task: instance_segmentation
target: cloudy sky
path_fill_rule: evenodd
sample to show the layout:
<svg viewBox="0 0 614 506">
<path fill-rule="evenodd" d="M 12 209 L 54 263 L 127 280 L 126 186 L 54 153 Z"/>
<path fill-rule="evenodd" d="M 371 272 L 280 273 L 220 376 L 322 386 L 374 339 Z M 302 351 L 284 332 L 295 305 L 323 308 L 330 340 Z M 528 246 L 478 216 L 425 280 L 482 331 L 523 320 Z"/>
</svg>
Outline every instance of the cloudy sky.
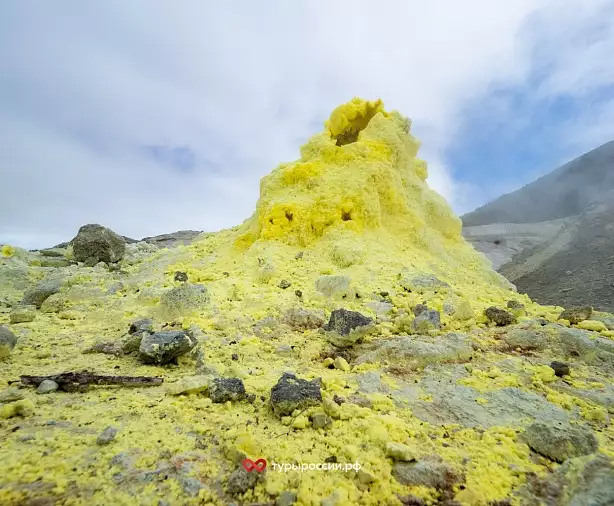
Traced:
<svg viewBox="0 0 614 506">
<path fill-rule="evenodd" d="M 614 0 L 479 0 L 277 1 L 126 0 L 84 1 L 2 0 L 0 10 L 0 242 L 32 248 L 50 246 L 73 237 L 81 224 L 97 222 L 134 239 L 181 229 L 215 230 L 238 224 L 253 212 L 260 179 L 279 163 L 296 159 L 299 146 L 321 127 L 333 108 L 355 96 L 382 98 L 388 109 L 397 109 L 412 118 L 414 134 L 424 143 L 420 155 L 429 162 L 429 184 L 447 199 L 459 215 L 518 187 L 614 137 Z"/>
</svg>

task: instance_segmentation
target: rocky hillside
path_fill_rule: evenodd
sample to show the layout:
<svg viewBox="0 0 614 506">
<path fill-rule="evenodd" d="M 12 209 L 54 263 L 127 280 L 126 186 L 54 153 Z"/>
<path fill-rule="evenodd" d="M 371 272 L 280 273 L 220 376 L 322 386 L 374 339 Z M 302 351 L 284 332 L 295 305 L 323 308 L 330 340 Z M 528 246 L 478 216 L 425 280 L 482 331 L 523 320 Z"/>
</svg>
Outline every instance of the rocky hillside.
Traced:
<svg viewBox="0 0 614 506">
<path fill-rule="evenodd" d="M 465 228 L 462 234 L 491 260 L 494 267 L 516 285 L 519 291 L 524 292 L 540 303 L 570 305 L 592 305 L 600 310 L 614 311 L 614 196 L 614 142 L 609 142 L 561 167 L 553 172 L 462 217 Z"/>
<path fill-rule="evenodd" d="M 67 246 L 32 253 L 5 244 L 0 259 L 0 464 L 0 505 L 134 505 L 439 505 L 500 506 L 512 504 L 601 505 L 614 504 L 614 430 L 609 420 L 614 411 L 614 315 L 585 308 L 542 306 L 520 293 L 461 236 L 461 221 L 426 183 L 427 169 L 405 116 L 384 110 L 382 103 L 356 99 L 334 110 L 323 131 L 309 139 L 296 162 L 280 165 L 261 181 L 261 194 L 254 214 L 236 228 L 198 235 L 192 243 L 167 249 L 143 241 L 132 243 L 101 225 L 85 225 Z"/>
</svg>

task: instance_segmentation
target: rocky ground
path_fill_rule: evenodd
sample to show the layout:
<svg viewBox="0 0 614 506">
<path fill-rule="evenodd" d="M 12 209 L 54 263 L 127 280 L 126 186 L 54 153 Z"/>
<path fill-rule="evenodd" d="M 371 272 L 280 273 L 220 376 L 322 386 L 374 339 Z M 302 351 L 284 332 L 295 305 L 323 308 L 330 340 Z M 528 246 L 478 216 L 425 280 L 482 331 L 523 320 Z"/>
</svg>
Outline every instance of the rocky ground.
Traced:
<svg viewBox="0 0 614 506">
<path fill-rule="evenodd" d="M 309 139 L 297 163 L 281 165 L 263 180 L 257 211 L 242 225 L 213 234 L 201 234 L 189 244 L 164 249 L 146 242 L 129 243 L 106 228 L 88 224 L 67 247 L 29 252 L 5 244 L 0 259 L 0 504 L 287 505 L 608 505 L 614 503 L 614 430 L 609 420 L 614 411 L 614 315 L 587 308 L 538 305 L 490 268 L 487 260 L 462 239 L 460 221 L 426 184 L 426 165 L 416 157 L 417 145 L 403 116 L 385 111 L 379 102 L 352 101 L 333 112 L 324 132 Z"/>
</svg>

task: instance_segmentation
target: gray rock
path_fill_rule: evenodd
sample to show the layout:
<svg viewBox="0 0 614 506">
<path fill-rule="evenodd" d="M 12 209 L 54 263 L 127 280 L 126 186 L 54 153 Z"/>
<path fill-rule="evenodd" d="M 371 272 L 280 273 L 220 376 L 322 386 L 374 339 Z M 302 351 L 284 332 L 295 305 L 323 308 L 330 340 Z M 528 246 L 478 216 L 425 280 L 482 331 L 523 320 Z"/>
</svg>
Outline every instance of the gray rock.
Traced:
<svg viewBox="0 0 614 506">
<path fill-rule="evenodd" d="M 323 311 L 307 309 L 299 307 L 294 307 L 287 310 L 284 315 L 282 320 L 285 324 L 290 326 L 294 330 L 301 331 L 315 329 L 321 327 L 325 324 L 325 315 Z"/>
<path fill-rule="evenodd" d="M 429 291 L 438 291 L 450 288 L 449 284 L 441 280 L 432 274 L 415 272 L 405 272 L 400 274 L 399 275 L 399 284 L 406 290 L 411 292 L 422 293 Z"/>
<path fill-rule="evenodd" d="M 567 413 L 559 407 L 549 402 L 539 395 L 516 388 L 509 387 L 487 392 L 480 392 L 470 387 L 449 384 L 449 380 L 432 377 L 423 380 L 422 386 L 426 392 L 432 396 L 432 402 L 416 400 L 411 405 L 412 412 L 417 418 L 435 425 L 452 424 L 458 424 L 465 427 L 480 427 L 487 428 L 497 426 L 518 426 L 523 427 L 531 423 L 535 420 L 550 420 L 566 422 L 568 418 Z M 486 399 L 486 404 L 478 404 L 475 400 L 479 397 Z"/>
<path fill-rule="evenodd" d="M 293 349 L 290 345 L 284 344 L 278 347 L 275 352 L 276 354 L 284 356 L 291 356 L 293 353 Z"/>
<path fill-rule="evenodd" d="M 229 475 L 227 482 L 227 492 L 234 496 L 242 494 L 255 487 L 257 483 L 263 479 L 265 473 L 261 473 L 256 470 L 249 472 L 241 465 Z"/>
<path fill-rule="evenodd" d="M 166 331 L 143 335 L 141 342 L 139 352 L 139 357 L 142 362 L 153 364 L 165 364 L 177 357 L 188 352 L 193 348 L 194 344 L 188 335 L 182 331 Z"/>
<path fill-rule="evenodd" d="M 38 386 L 36 390 L 37 394 L 45 394 L 50 393 L 56 391 L 59 387 L 59 386 L 55 381 L 49 380 L 43 380 Z"/>
<path fill-rule="evenodd" d="M 197 497 L 201 489 L 204 488 L 203 484 L 197 479 L 193 477 L 181 475 L 177 479 L 181 486 L 184 493 L 190 497 Z"/>
<path fill-rule="evenodd" d="M 196 284 L 193 285 L 185 283 L 163 293 L 160 299 L 160 309 L 164 318 L 177 318 L 183 316 L 189 315 L 205 307 L 209 301 L 210 297 L 207 289 L 204 285 Z"/>
<path fill-rule="evenodd" d="M 291 285 L 292 284 L 288 281 L 284 279 L 282 279 L 279 284 L 278 287 L 282 289 L 286 289 L 290 287 Z"/>
<path fill-rule="evenodd" d="M 24 305 L 34 305 L 38 310 L 48 297 L 59 292 L 61 287 L 61 280 L 56 279 L 41 280 L 39 283 L 32 288 L 26 291 L 21 302 Z"/>
<path fill-rule="evenodd" d="M 428 310 L 421 311 L 412 322 L 412 326 L 415 332 L 423 334 L 428 333 L 429 330 L 436 330 L 440 328 L 440 313 L 435 310 L 430 310 L 426 309 Z"/>
<path fill-rule="evenodd" d="M 511 329 L 502 338 L 506 344 L 513 348 L 520 348 L 524 350 L 541 350 L 547 347 L 549 342 L 548 339 L 548 334 L 542 330 L 520 329 Z"/>
<path fill-rule="evenodd" d="M 562 362 L 556 361 L 552 361 L 554 362 L 551 362 L 550 366 L 554 371 L 556 376 L 558 377 L 562 377 L 570 374 L 570 366 L 567 364 Z"/>
<path fill-rule="evenodd" d="M 201 234 L 204 233 L 201 231 L 183 230 L 172 233 L 143 238 L 142 241 L 146 242 L 161 248 L 170 248 L 179 245 L 188 245 Z"/>
<path fill-rule="evenodd" d="M 440 490 L 445 489 L 450 489 L 453 485 L 459 481 L 459 477 L 452 467 L 445 463 L 437 456 L 429 456 L 423 458 L 416 462 L 405 462 L 399 461 L 394 464 L 392 472 L 395 479 L 400 483 L 404 485 L 418 486 L 418 485 L 435 488 Z"/>
<path fill-rule="evenodd" d="M 390 312 L 393 309 L 394 305 L 388 302 L 380 301 L 370 301 L 365 305 L 370 309 L 375 312 L 379 316 L 383 316 Z"/>
<path fill-rule="evenodd" d="M 593 311 L 593 308 L 590 306 L 585 306 L 581 307 L 575 307 L 567 309 L 560 313 L 558 319 L 563 319 L 568 320 L 572 324 L 576 324 L 581 322 L 590 318 Z"/>
<path fill-rule="evenodd" d="M 569 474 L 568 485 L 565 489 L 566 495 L 565 506 L 610 506 L 614 504 L 614 462 L 603 454 L 587 459 L 573 459 L 579 462 L 567 461 L 570 465 L 564 464 L 557 472 Z"/>
<path fill-rule="evenodd" d="M 523 434 L 523 437 L 531 448 L 542 455 L 558 462 L 563 462 L 567 459 L 581 456 L 593 453 L 598 450 L 598 442 L 592 431 L 588 427 L 574 426 L 564 422 L 544 421 L 537 421 L 530 425 Z"/>
<path fill-rule="evenodd" d="M 209 396 L 214 403 L 223 403 L 229 401 L 234 402 L 244 400 L 246 397 L 246 393 L 244 385 L 241 379 L 237 378 L 214 378 L 209 387 Z"/>
<path fill-rule="evenodd" d="M 329 321 L 323 328 L 327 335 L 327 339 L 336 346 L 341 347 L 345 347 L 350 346 L 361 339 L 366 333 L 370 331 L 373 325 L 373 319 L 365 316 L 358 312 L 341 309 L 332 311 Z"/>
<path fill-rule="evenodd" d="M 423 312 L 427 310 L 428 310 L 428 306 L 425 304 L 417 304 L 412 310 L 413 314 L 417 317 L 418 316 Z"/>
<path fill-rule="evenodd" d="M 112 427 L 108 427 L 102 432 L 101 432 L 97 438 L 96 443 L 99 445 L 106 445 L 113 441 L 117 435 L 118 429 Z"/>
<path fill-rule="evenodd" d="M 129 334 L 132 334 L 144 332 L 153 333 L 155 332 L 154 327 L 154 320 L 150 318 L 146 318 L 144 319 L 140 319 L 133 322 L 131 324 L 128 331 Z"/>
<path fill-rule="evenodd" d="M 386 362 L 397 364 L 402 364 L 409 369 L 425 366 L 429 364 L 442 363 L 458 360 L 465 360 L 472 356 L 474 350 L 468 337 L 459 333 L 450 333 L 436 339 L 432 339 L 410 336 L 398 337 L 386 340 L 379 340 L 372 345 L 373 349 L 357 357 L 354 363 L 359 364 L 363 363 Z"/>
<path fill-rule="evenodd" d="M 111 230 L 98 224 L 89 224 L 81 227 L 78 232 L 77 236 L 72 240 L 73 253 L 76 260 L 82 262 L 88 262 L 88 264 L 101 262 L 114 263 L 120 261 L 124 256 L 126 248 L 126 243 L 125 239 Z"/>
<path fill-rule="evenodd" d="M 9 318 L 10 323 L 15 324 L 32 322 L 36 317 L 36 306 L 32 305 L 20 305 L 13 308 L 10 313 Z"/>
<path fill-rule="evenodd" d="M 349 293 L 351 280 L 348 276 L 338 275 L 326 275 L 316 279 L 315 286 L 316 290 L 328 297 L 336 297 L 348 294 Z"/>
<path fill-rule="evenodd" d="M 59 293 L 55 293 L 48 297 L 42 304 L 40 308 L 41 312 L 46 313 L 57 313 L 61 311 L 65 308 L 66 304 L 65 296 Z"/>
<path fill-rule="evenodd" d="M 8 356 L 14 348 L 17 342 L 17 338 L 12 331 L 5 326 L 0 325 L 0 359 Z"/>
<path fill-rule="evenodd" d="M 315 380 L 309 381 L 297 378 L 294 374 L 288 373 L 284 373 L 277 383 L 271 390 L 271 394 L 270 398 L 273 411 L 279 417 L 290 415 L 295 409 L 302 410 L 312 406 L 316 406 L 322 403 L 322 397 L 319 382 Z"/>
<path fill-rule="evenodd" d="M 491 321 L 495 322 L 497 326 L 502 326 L 509 325 L 515 322 L 516 318 L 510 313 L 502 309 L 491 306 L 484 311 L 484 313 Z"/>
<path fill-rule="evenodd" d="M 588 363 L 593 363 L 599 365 L 606 365 L 614 368 L 614 341 L 601 337 L 595 337 L 599 334 L 575 328 L 568 328 L 556 325 L 549 325 L 544 328 L 554 329 L 557 338 L 559 339 L 552 344 L 566 355 L 574 358 L 577 357 Z"/>
<path fill-rule="evenodd" d="M 24 398 L 23 394 L 17 386 L 12 386 L 8 388 L 0 391 L 0 403 L 7 403 L 14 402 L 20 400 Z"/>
<path fill-rule="evenodd" d="M 297 499 L 297 494 L 293 492 L 289 491 L 284 491 L 277 497 L 276 501 L 275 506 L 290 506 L 294 505 Z"/>
</svg>

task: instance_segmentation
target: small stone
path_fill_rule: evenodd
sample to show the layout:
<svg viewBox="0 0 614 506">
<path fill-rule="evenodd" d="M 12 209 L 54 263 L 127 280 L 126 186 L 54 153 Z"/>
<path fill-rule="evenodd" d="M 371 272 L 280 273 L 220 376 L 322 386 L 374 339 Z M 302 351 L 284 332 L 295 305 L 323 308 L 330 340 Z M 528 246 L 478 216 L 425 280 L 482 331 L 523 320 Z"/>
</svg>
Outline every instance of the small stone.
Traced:
<svg viewBox="0 0 614 506">
<path fill-rule="evenodd" d="M 285 344 L 279 346 L 276 350 L 276 354 L 284 356 L 288 356 L 292 355 L 293 351 L 292 346 Z"/>
<path fill-rule="evenodd" d="M 224 403 L 229 401 L 234 402 L 244 400 L 246 396 L 246 393 L 244 385 L 241 379 L 237 378 L 214 378 L 209 388 L 209 396 L 214 403 Z"/>
<path fill-rule="evenodd" d="M 424 486 L 439 489 L 451 489 L 454 484 L 459 481 L 459 476 L 450 466 L 445 463 L 438 456 L 430 456 L 424 458 L 417 462 L 396 462 L 393 466 L 392 474 L 397 481 L 403 485 L 418 486 Z"/>
<path fill-rule="evenodd" d="M 347 361 L 342 357 L 336 357 L 334 361 L 334 365 L 335 369 L 337 369 L 341 370 L 345 372 L 349 372 L 351 368 Z"/>
<path fill-rule="evenodd" d="M 17 342 L 17 338 L 12 331 L 5 326 L 0 325 L 0 359 L 4 358 L 9 356 L 11 352 L 14 348 Z"/>
<path fill-rule="evenodd" d="M 49 296 L 42 304 L 40 308 L 41 312 L 46 313 L 57 313 L 63 310 L 65 306 L 65 299 L 63 295 L 59 293 L 56 293 Z"/>
<path fill-rule="evenodd" d="M 131 324 L 128 331 L 129 334 L 133 334 L 137 333 L 144 332 L 154 333 L 154 323 L 153 319 L 147 318 L 143 319 L 140 319 L 133 322 Z"/>
<path fill-rule="evenodd" d="M 315 285 L 316 290 L 327 297 L 337 297 L 349 293 L 351 279 L 347 276 L 337 275 L 327 275 L 321 277 L 316 280 Z"/>
<path fill-rule="evenodd" d="M 38 283 L 32 288 L 26 291 L 21 302 L 23 306 L 34 305 L 38 310 L 48 297 L 59 292 L 61 287 L 61 280 L 57 279 L 52 279 L 50 280 L 43 280 Z"/>
<path fill-rule="evenodd" d="M 326 357 L 323 362 L 323 366 L 328 368 L 332 368 L 334 363 L 334 359 L 331 357 Z"/>
<path fill-rule="evenodd" d="M 36 317 L 36 306 L 32 305 L 20 305 L 13 308 L 9 316 L 9 320 L 11 324 L 25 323 L 32 322 Z"/>
<path fill-rule="evenodd" d="M 535 422 L 526 429 L 523 436 L 531 448 L 538 453 L 557 462 L 563 462 L 568 459 L 590 454 L 596 452 L 598 448 L 598 441 L 590 428 L 579 426 L 574 426 L 566 422 L 546 421 L 548 422 Z"/>
<path fill-rule="evenodd" d="M 592 316 L 593 308 L 589 306 L 584 306 L 582 307 L 575 307 L 567 309 L 560 313 L 558 319 L 563 319 L 568 320 L 572 324 L 576 324 L 588 319 Z"/>
<path fill-rule="evenodd" d="M 275 505 L 278 506 L 290 506 L 294 505 L 297 499 L 297 494 L 293 492 L 289 491 L 284 491 L 277 497 Z"/>
<path fill-rule="evenodd" d="M 188 277 L 187 273 L 180 271 L 176 271 L 174 275 L 174 281 L 181 282 L 186 282 L 188 281 Z"/>
<path fill-rule="evenodd" d="M 492 321 L 495 322 L 497 326 L 503 326 L 512 324 L 515 320 L 515 317 L 507 311 L 491 306 L 484 311 L 484 315 Z"/>
<path fill-rule="evenodd" d="M 302 298 L 302 294 L 303 295 L 301 290 L 295 290 L 295 294 L 298 298 Z"/>
<path fill-rule="evenodd" d="M 325 324 L 325 315 L 323 311 L 307 309 L 300 307 L 294 307 L 287 310 L 282 318 L 282 322 L 295 330 L 301 331 L 315 329 L 321 327 Z"/>
<path fill-rule="evenodd" d="M 325 413 L 315 413 L 312 417 L 312 425 L 314 429 L 320 429 L 318 428 L 327 429 L 332 426 L 332 419 Z"/>
<path fill-rule="evenodd" d="M 41 382 L 35 391 L 39 394 L 45 394 L 56 391 L 59 387 L 59 385 L 54 381 L 46 379 Z"/>
<path fill-rule="evenodd" d="M 261 480 L 264 475 L 256 470 L 249 472 L 241 465 L 229 475 L 227 482 L 227 492 L 232 495 L 240 495 L 255 487 L 257 483 Z"/>
<path fill-rule="evenodd" d="M 388 442 L 386 445 L 386 456 L 391 458 L 397 461 L 404 461 L 408 462 L 415 461 L 416 459 L 415 451 L 410 447 L 404 444 L 396 442 Z"/>
<path fill-rule="evenodd" d="M 99 262 L 116 263 L 122 259 L 126 250 L 126 243 L 123 238 L 111 230 L 98 224 L 89 224 L 81 227 L 78 232 L 77 236 L 72 240 L 73 254 L 75 259 L 80 262 L 86 262 L 94 265 Z"/>
<path fill-rule="evenodd" d="M 180 355 L 186 353 L 192 349 L 194 344 L 186 332 L 180 331 L 166 331 L 143 335 L 141 342 L 139 352 L 139 357 L 142 362 L 152 364 L 166 364 Z"/>
<path fill-rule="evenodd" d="M 424 273 L 408 272 L 399 274 L 399 284 L 406 290 L 410 292 L 423 293 L 427 291 L 441 291 L 439 290 L 450 288 L 449 284 L 439 279 L 435 275 Z"/>
<path fill-rule="evenodd" d="M 421 311 L 418 316 L 413 320 L 412 325 L 413 330 L 417 333 L 424 334 L 428 333 L 429 330 L 436 330 L 440 328 L 440 313 L 435 310 L 427 310 L 429 309 Z"/>
<path fill-rule="evenodd" d="M 413 314 L 417 317 L 419 315 L 423 312 L 427 310 L 428 310 L 428 308 L 426 304 L 417 304 L 412 310 Z"/>
<path fill-rule="evenodd" d="M 550 366 L 554 371 L 555 375 L 558 377 L 562 377 L 570 374 L 570 366 L 567 364 L 562 362 L 556 361 L 552 361 L 554 362 L 551 362 Z"/>
<path fill-rule="evenodd" d="M 106 445 L 113 441 L 118 433 L 118 429 L 112 427 L 108 427 L 98 435 L 96 442 L 99 445 Z"/>
<path fill-rule="evenodd" d="M 173 319 L 192 314 L 200 310 L 208 304 L 210 297 L 207 289 L 204 285 L 183 283 L 165 292 L 160 296 L 160 304 L 159 309 L 162 316 L 169 319 Z"/>
<path fill-rule="evenodd" d="M 297 253 L 294 258 L 297 260 L 300 259 L 302 259 L 304 255 L 304 253 L 305 252 L 301 251 Z"/>
<path fill-rule="evenodd" d="M 291 285 L 292 284 L 288 281 L 284 279 L 282 280 L 281 280 L 278 286 L 282 289 L 286 289 L 290 287 Z"/>
<path fill-rule="evenodd" d="M 233 353 L 231 356 L 231 359 L 234 361 L 238 361 L 239 359 L 239 355 L 237 353 Z"/>
<path fill-rule="evenodd" d="M 322 403 L 322 398 L 319 381 L 309 381 L 297 378 L 294 374 L 288 373 L 284 373 L 277 383 L 271 390 L 270 398 L 273 411 L 279 417 L 290 415 L 297 409 L 302 410 L 312 406 L 316 406 Z"/>
<path fill-rule="evenodd" d="M 357 312 L 344 309 L 340 309 L 332 311 L 329 322 L 322 328 L 327 334 L 327 339 L 334 345 L 338 347 L 348 347 L 353 345 L 365 336 L 373 327 L 373 320 Z"/>
</svg>

